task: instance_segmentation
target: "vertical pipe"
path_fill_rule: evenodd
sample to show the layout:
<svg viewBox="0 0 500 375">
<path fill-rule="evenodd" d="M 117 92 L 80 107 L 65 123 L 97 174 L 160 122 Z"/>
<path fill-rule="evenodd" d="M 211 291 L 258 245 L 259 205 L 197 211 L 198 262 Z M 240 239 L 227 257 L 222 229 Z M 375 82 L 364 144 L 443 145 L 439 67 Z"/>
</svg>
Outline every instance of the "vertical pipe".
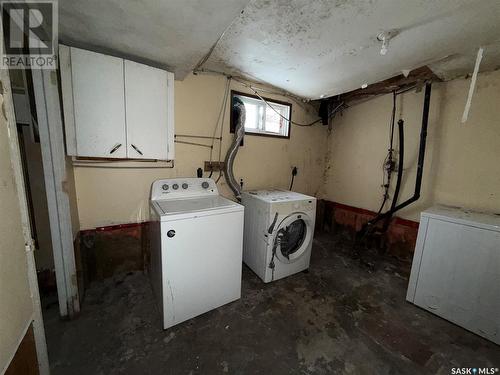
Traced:
<svg viewBox="0 0 500 375">
<path fill-rule="evenodd" d="M 428 82 L 425 87 L 424 102 L 423 108 L 422 123 L 420 135 L 419 154 L 418 153 L 417 173 L 415 183 L 415 188 L 414 195 L 407 200 L 384 213 L 377 216 L 373 219 L 367 222 L 360 231 L 362 233 L 366 233 L 369 227 L 373 226 L 374 224 L 383 219 L 394 214 L 394 213 L 416 201 L 420 198 L 421 186 L 425 156 L 427 134 L 429 113 L 430 106 L 431 90 L 432 83 Z"/>
<path fill-rule="evenodd" d="M 233 141 L 227 152 L 224 165 L 224 175 L 229 186 L 238 200 L 240 199 L 241 191 L 241 187 L 236 180 L 234 176 L 233 167 L 234 161 L 235 159 L 242 140 L 244 136 L 245 132 L 244 126 L 246 117 L 246 112 L 244 104 L 239 98 L 235 98 L 231 110 L 235 112 L 236 123 Z"/>
<path fill-rule="evenodd" d="M 404 165 L 404 120 L 400 119 L 398 122 L 399 151 L 398 169 L 396 185 L 391 205 L 390 211 L 394 210 L 397 204 L 399 196 L 402 180 L 403 171 Z M 383 231 L 386 231 L 389 225 L 392 214 L 386 218 L 383 228 Z"/>
<path fill-rule="evenodd" d="M 416 183 L 415 194 L 417 200 L 420 195 L 421 188 L 421 184 L 423 173 L 424 162 L 425 158 L 426 144 L 429 114 L 431 91 L 431 83 L 427 83 L 425 88 L 424 103 L 422 121 L 422 126 L 420 136 L 420 146 L 418 158 L 417 171 Z"/>
</svg>

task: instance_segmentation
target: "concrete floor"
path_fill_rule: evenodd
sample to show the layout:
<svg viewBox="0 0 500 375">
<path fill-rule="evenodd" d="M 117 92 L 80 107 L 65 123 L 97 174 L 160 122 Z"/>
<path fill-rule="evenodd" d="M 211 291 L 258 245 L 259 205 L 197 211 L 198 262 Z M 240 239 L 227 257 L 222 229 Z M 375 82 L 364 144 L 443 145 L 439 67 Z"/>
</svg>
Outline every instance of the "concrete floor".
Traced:
<svg viewBox="0 0 500 375">
<path fill-rule="evenodd" d="M 500 347 L 408 303 L 405 298 L 409 265 L 386 259 L 374 253 L 367 254 L 376 266 L 373 271 L 351 257 L 351 241 L 346 233 L 334 235 L 320 235 L 315 240 L 310 271 L 269 284 L 264 284 L 244 266 L 241 300 L 227 305 L 165 331 L 161 329 L 160 316 L 154 302 L 147 276 L 139 272 L 120 275 L 92 285 L 87 293 L 80 318 L 69 323 L 58 320 L 56 305 L 48 303 L 44 312 L 52 374 L 277 374 L 450 374 L 453 367 L 500 367 Z"/>
</svg>

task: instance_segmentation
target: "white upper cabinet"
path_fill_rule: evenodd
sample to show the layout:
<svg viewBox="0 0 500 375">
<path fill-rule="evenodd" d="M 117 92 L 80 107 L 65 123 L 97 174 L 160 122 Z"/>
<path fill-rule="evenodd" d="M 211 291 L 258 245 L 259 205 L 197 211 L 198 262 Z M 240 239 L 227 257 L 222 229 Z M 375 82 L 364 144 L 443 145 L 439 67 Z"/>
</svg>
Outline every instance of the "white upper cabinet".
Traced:
<svg viewBox="0 0 500 375">
<path fill-rule="evenodd" d="M 114 158 L 126 158 L 125 110 L 124 97 L 123 60 L 118 58 L 92 52 L 71 48 L 71 56 L 74 116 L 77 152 L 79 156 Z"/>
<path fill-rule="evenodd" d="M 169 121 L 168 117 L 173 111 L 167 107 L 171 100 L 168 96 L 168 77 L 165 71 L 131 61 L 125 61 L 125 98 L 127 139 L 128 147 L 127 152 L 129 158 L 160 159 L 167 159 L 167 149 L 168 129 L 166 125 Z"/>
<path fill-rule="evenodd" d="M 60 45 L 60 58 L 63 104 L 66 134 L 67 151 L 68 155 L 84 157 L 146 159 L 172 160 L 174 156 L 173 111 L 173 74 L 160 69 L 118 58 L 71 47 Z"/>
</svg>

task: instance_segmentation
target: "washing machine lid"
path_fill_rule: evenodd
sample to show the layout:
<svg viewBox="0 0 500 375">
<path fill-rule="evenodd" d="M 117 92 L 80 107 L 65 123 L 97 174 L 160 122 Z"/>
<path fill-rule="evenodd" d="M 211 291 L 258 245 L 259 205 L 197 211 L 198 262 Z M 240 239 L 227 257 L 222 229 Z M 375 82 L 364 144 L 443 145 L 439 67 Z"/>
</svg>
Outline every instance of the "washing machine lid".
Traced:
<svg viewBox="0 0 500 375">
<path fill-rule="evenodd" d="M 187 216 L 198 216 L 202 214 L 209 214 L 243 210 L 243 206 L 219 195 L 213 196 L 182 199 L 157 200 L 153 202 L 157 209 L 158 213 L 162 216 L 162 220 L 167 217 L 176 218 L 183 218 Z"/>
</svg>

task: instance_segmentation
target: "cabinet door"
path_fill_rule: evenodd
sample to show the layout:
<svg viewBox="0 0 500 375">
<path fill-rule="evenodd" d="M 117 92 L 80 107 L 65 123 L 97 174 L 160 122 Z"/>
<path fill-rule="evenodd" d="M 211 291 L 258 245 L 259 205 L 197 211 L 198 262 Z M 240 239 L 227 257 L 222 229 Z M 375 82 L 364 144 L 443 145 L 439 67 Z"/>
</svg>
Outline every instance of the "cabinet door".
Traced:
<svg viewBox="0 0 500 375">
<path fill-rule="evenodd" d="M 127 137 L 127 154 L 129 158 L 154 159 L 166 160 L 168 148 L 168 99 L 168 76 L 166 71 L 130 61 L 125 61 L 125 90 Z"/>
<path fill-rule="evenodd" d="M 75 126 L 77 155 L 91 157 L 120 158 L 126 157 L 125 110 L 124 91 L 124 74 L 123 59 L 71 47 L 71 60 Z"/>
</svg>

